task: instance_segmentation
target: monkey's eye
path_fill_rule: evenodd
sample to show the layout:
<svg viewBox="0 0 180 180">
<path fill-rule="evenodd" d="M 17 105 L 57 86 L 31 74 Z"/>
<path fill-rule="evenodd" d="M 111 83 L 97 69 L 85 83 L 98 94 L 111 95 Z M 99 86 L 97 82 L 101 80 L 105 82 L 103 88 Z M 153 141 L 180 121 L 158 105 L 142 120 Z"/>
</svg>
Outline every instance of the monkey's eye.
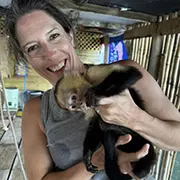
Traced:
<svg viewBox="0 0 180 180">
<path fill-rule="evenodd" d="M 74 103 L 77 99 L 77 95 L 73 94 L 72 94 L 70 98 Z"/>
<path fill-rule="evenodd" d="M 72 104 L 76 103 L 77 99 L 77 94 L 73 93 L 74 94 L 70 94 L 68 100 L 68 104 L 70 105 L 74 105 Z"/>
</svg>

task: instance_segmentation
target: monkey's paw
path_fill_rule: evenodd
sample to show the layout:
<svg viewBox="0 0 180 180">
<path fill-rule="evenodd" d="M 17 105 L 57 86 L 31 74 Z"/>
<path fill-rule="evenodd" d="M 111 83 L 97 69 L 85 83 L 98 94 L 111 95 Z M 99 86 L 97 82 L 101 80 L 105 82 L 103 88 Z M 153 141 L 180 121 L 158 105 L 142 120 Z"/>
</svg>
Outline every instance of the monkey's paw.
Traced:
<svg viewBox="0 0 180 180">
<path fill-rule="evenodd" d="M 86 167 L 87 171 L 92 172 L 90 173 L 94 173 L 98 172 L 98 168 L 91 163 L 87 164 Z"/>
</svg>

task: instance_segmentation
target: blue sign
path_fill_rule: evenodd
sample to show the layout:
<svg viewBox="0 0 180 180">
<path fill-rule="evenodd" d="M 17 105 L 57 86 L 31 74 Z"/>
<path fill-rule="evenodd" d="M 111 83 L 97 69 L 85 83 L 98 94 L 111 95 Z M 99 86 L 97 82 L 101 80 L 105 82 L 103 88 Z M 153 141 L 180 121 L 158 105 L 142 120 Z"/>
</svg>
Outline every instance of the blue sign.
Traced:
<svg viewBox="0 0 180 180">
<path fill-rule="evenodd" d="M 123 39 L 123 35 L 120 36 L 109 38 L 109 55 L 108 64 L 121 60 L 127 60 L 128 58 L 127 52 Z"/>
</svg>

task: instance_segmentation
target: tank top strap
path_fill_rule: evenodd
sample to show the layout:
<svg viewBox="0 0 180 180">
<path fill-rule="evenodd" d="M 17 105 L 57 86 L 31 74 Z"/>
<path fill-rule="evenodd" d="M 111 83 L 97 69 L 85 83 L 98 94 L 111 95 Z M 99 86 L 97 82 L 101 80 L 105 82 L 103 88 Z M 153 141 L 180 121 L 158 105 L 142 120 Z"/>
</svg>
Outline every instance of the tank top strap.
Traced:
<svg viewBox="0 0 180 180">
<path fill-rule="evenodd" d="M 41 97 L 40 104 L 40 116 L 42 123 L 45 129 L 45 125 L 48 117 L 47 112 L 48 114 L 49 104 L 50 94 L 50 90 L 46 91 L 45 91 Z"/>
</svg>

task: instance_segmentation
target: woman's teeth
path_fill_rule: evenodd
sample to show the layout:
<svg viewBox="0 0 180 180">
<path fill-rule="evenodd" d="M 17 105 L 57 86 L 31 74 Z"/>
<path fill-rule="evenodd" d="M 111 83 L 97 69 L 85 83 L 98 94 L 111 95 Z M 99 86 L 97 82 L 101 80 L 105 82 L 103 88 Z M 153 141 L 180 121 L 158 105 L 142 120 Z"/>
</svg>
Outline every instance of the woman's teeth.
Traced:
<svg viewBox="0 0 180 180">
<path fill-rule="evenodd" d="M 52 71 L 55 72 L 61 69 L 65 64 L 65 62 L 62 62 L 57 65 L 58 66 L 52 66 L 48 68 Z"/>
</svg>

